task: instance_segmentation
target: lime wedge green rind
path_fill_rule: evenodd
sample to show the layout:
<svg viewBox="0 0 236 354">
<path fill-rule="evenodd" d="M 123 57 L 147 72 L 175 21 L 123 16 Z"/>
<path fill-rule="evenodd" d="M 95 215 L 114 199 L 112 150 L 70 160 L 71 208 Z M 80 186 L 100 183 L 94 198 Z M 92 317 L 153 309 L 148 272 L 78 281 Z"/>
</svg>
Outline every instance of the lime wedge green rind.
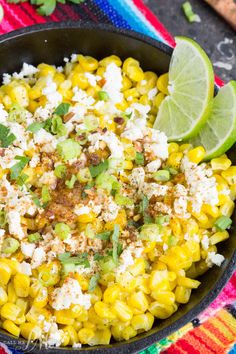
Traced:
<svg viewBox="0 0 236 354">
<path fill-rule="evenodd" d="M 169 72 L 169 87 L 170 95 L 165 98 L 160 106 L 156 120 L 154 124 L 154 128 L 166 133 L 169 141 L 177 141 L 186 140 L 196 135 L 200 129 L 205 123 L 211 111 L 211 107 L 214 91 L 214 76 L 212 64 L 203 49 L 194 41 L 188 38 L 182 37 L 176 37 L 177 44 L 172 56 Z"/>
<path fill-rule="evenodd" d="M 205 161 L 221 155 L 231 148 L 236 141 L 236 81 L 232 81 L 220 89 L 216 97 L 214 98 L 212 112 L 209 118 L 203 127 L 199 132 L 197 136 L 189 141 L 195 146 L 201 145 L 205 148 L 206 152 Z"/>
</svg>

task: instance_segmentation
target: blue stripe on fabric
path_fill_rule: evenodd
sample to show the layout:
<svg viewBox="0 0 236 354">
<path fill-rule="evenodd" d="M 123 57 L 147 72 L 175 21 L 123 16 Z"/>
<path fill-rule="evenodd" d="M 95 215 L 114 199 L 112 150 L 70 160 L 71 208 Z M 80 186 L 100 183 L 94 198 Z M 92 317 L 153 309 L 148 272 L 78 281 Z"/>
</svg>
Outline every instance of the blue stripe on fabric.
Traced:
<svg viewBox="0 0 236 354">
<path fill-rule="evenodd" d="M 137 13 L 131 8 L 136 6 L 129 0 L 116 0 L 114 4 L 114 0 L 108 0 L 108 1 L 122 17 L 126 19 L 133 30 L 137 31 L 150 36 L 156 39 L 163 40 L 156 32 L 154 28 L 153 31 L 147 24 L 145 18 L 142 18 L 143 16 L 144 15 L 138 16 Z M 137 10 L 140 14 L 139 10 Z"/>
<path fill-rule="evenodd" d="M 236 354 L 236 343 L 235 346 L 230 350 L 228 354 Z"/>
<path fill-rule="evenodd" d="M 126 0 L 94 0 L 97 5 L 107 15 L 111 21 L 113 25 L 119 28 L 130 29 L 137 31 L 150 36 L 161 41 L 163 41 L 162 37 L 157 34 L 154 29 L 149 28 L 144 18 L 142 21 L 142 17 L 139 17 L 132 8 L 130 3 Z"/>
<path fill-rule="evenodd" d="M 131 25 L 116 11 L 109 1 L 105 0 L 94 0 L 94 1 L 100 8 L 109 18 L 114 26 L 119 27 L 117 28 L 132 29 Z"/>
</svg>

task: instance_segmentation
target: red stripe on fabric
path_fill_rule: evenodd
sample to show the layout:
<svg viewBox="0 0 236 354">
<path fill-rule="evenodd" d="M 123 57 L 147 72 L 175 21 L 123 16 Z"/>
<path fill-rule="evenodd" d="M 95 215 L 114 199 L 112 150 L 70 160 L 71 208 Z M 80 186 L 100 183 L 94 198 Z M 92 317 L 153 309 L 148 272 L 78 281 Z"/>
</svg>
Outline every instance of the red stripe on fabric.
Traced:
<svg viewBox="0 0 236 354">
<path fill-rule="evenodd" d="M 224 81 L 219 78 L 220 77 L 215 76 L 215 83 L 220 87 L 224 86 Z"/>
<path fill-rule="evenodd" d="M 191 330 L 193 331 L 189 332 L 189 336 L 190 336 L 194 337 L 198 342 L 199 340 L 199 343 L 203 344 L 206 348 L 207 349 L 211 352 L 209 353 L 214 353 L 218 354 L 218 352 L 216 351 L 205 342 L 202 338 L 202 336 L 198 336 L 195 332 L 195 330 Z"/>
<path fill-rule="evenodd" d="M 145 17 L 154 28 L 160 33 L 163 38 L 169 45 L 173 47 L 175 46 L 175 42 L 171 35 L 169 33 L 162 24 L 157 18 L 154 14 L 142 1 L 143 0 L 133 0 L 134 5 L 138 8 L 138 9 Z"/>
<path fill-rule="evenodd" d="M 172 344 L 168 349 L 163 352 L 163 354 L 183 354 L 183 351 L 178 349 L 177 346 L 174 344 Z"/>
<path fill-rule="evenodd" d="M 98 19 L 86 5 L 82 4 L 81 5 L 81 6 L 84 10 L 94 22 L 98 23 L 99 21 Z"/>
<path fill-rule="evenodd" d="M 58 5 L 58 9 L 62 10 L 60 11 L 65 13 L 64 19 L 65 17 L 65 19 L 69 18 L 71 20 L 79 20 L 80 18 L 79 14 L 73 10 L 74 9 L 69 6 L 64 6 L 60 4 Z"/>
<path fill-rule="evenodd" d="M 3 4 L 4 10 L 5 16 L 6 16 L 10 24 L 11 23 L 13 27 L 13 28 L 17 28 L 22 27 L 24 26 L 24 22 L 22 22 L 20 18 L 19 18 L 17 14 L 18 10 L 18 5 L 14 5 L 14 4 L 9 5 L 8 3 L 4 2 L 4 6 Z"/>
<path fill-rule="evenodd" d="M 211 349 L 212 349 L 218 354 L 222 353 L 222 346 L 214 341 L 207 333 L 206 331 L 202 329 L 203 325 L 202 325 L 199 327 L 194 329 L 194 334 L 198 336 L 205 342 L 207 342 Z"/>
<path fill-rule="evenodd" d="M 183 339 L 179 339 L 176 344 L 184 349 L 187 353 L 196 354 L 202 354 L 199 351 L 194 348 L 191 344 L 186 341 L 188 340 L 186 340 L 182 338 Z"/>
<path fill-rule="evenodd" d="M 32 21 L 32 23 L 45 23 L 46 21 L 44 17 L 39 15 L 36 10 L 36 8 L 31 5 L 27 2 L 23 2 L 25 3 L 21 3 L 21 7 L 25 10 L 29 17 L 31 17 Z"/>
</svg>

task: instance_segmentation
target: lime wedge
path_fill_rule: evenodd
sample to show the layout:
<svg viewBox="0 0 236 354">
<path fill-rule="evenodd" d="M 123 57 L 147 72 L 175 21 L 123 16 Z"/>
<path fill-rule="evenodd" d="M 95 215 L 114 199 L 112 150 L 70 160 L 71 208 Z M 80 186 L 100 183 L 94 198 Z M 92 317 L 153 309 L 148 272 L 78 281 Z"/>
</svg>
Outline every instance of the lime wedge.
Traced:
<svg viewBox="0 0 236 354">
<path fill-rule="evenodd" d="M 169 71 L 169 88 L 170 95 L 165 98 L 160 106 L 156 120 L 153 127 L 164 132 L 167 136 L 169 141 L 176 140 L 185 140 L 197 134 L 206 121 L 211 111 L 211 102 L 214 92 L 214 75 L 212 65 L 207 55 L 201 47 L 194 41 L 188 38 L 182 37 L 176 37 L 176 45 L 171 59 Z"/>
<path fill-rule="evenodd" d="M 214 98 L 212 111 L 210 116 L 205 124 L 201 129 L 196 137 L 192 138 L 193 139 L 189 141 L 195 146 L 202 145 L 206 151 L 206 160 L 216 157 L 226 152 L 236 141 L 236 81 L 232 81 L 220 89 L 216 97 Z"/>
</svg>

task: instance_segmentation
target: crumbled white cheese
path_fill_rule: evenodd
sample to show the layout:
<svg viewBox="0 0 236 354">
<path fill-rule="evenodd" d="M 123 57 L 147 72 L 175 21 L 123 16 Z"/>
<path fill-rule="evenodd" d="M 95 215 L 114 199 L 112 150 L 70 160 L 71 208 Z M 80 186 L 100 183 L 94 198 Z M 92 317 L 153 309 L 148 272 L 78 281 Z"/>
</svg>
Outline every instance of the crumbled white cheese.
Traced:
<svg viewBox="0 0 236 354">
<path fill-rule="evenodd" d="M 52 307 L 57 310 L 68 309 L 73 304 L 78 304 L 84 307 L 86 310 L 90 308 L 91 304 L 91 296 L 88 294 L 83 294 L 80 286 L 77 280 L 71 278 L 67 278 L 62 287 L 58 288 L 55 289 L 52 294 Z"/>
<path fill-rule="evenodd" d="M 151 173 L 157 172 L 157 171 L 161 166 L 161 160 L 159 159 L 155 159 L 157 160 L 152 161 L 146 165 L 146 170 Z"/>
<path fill-rule="evenodd" d="M 169 248 L 167 244 L 165 242 L 163 245 L 163 251 L 165 251 Z"/>
<path fill-rule="evenodd" d="M 44 95 L 45 95 L 49 103 L 55 107 L 59 105 L 62 101 L 62 95 L 58 92 L 57 91 L 57 86 L 50 76 L 48 76 L 46 83 L 46 87 L 43 88 L 42 93 Z"/>
<path fill-rule="evenodd" d="M 151 132 L 150 142 L 145 143 L 144 145 L 144 149 L 148 151 L 150 151 L 158 158 L 160 158 L 164 160 L 168 158 L 168 144 L 167 137 L 164 133 L 154 129 L 148 128 L 147 130 L 150 134 Z"/>
<path fill-rule="evenodd" d="M 22 228 L 21 223 L 21 217 L 19 212 L 14 210 L 7 212 L 7 216 L 9 228 L 9 233 L 14 236 L 20 240 L 24 238 L 25 234 Z"/>
<path fill-rule="evenodd" d="M 204 235 L 201 241 L 202 246 L 204 250 L 207 250 L 209 247 L 209 239 L 207 235 Z"/>
<path fill-rule="evenodd" d="M 81 348 L 82 346 L 82 344 L 80 343 L 75 343 L 71 346 L 74 348 Z"/>
<path fill-rule="evenodd" d="M 145 178 L 145 172 L 143 167 L 136 167 L 138 168 L 134 168 L 128 178 L 129 178 L 131 185 L 137 188 L 140 188 L 140 190 L 143 186 Z"/>
<path fill-rule="evenodd" d="M 176 214 L 178 216 L 186 219 L 191 217 L 191 214 L 187 212 L 188 201 L 187 197 L 183 196 L 180 196 L 180 197 L 174 200 L 174 211 Z"/>
<path fill-rule="evenodd" d="M 63 340 L 63 332 L 60 328 L 59 330 L 58 327 L 56 323 L 52 323 L 45 321 L 44 324 L 44 328 L 43 328 L 47 335 L 47 339 L 44 343 L 46 347 L 51 347 L 56 346 L 54 347 L 59 347 Z"/>
<path fill-rule="evenodd" d="M 117 267 L 116 272 L 121 273 L 123 273 L 129 266 L 134 264 L 134 258 L 133 258 L 131 250 L 128 248 L 124 250 L 120 256 L 119 262 L 120 260 L 121 264 Z"/>
<path fill-rule="evenodd" d="M 40 162 L 40 156 L 37 154 L 35 154 L 31 159 L 29 163 L 29 166 L 33 168 L 35 168 Z"/>
<path fill-rule="evenodd" d="M 4 108 L 3 104 L 0 104 L 0 123 L 2 124 L 6 123 L 6 122 L 8 115 L 8 114 Z"/>
<path fill-rule="evenodd" d="M 12 133 L 16 136 L 16 140 L 14 141 L 14 145 L 17 146 L 23 150 L 27 150 L 28 148 L 28 141 L 27 143 L 29 133 L 25 131 L 25 128 L 21 125 L 16 122 L 12 123 L 9 123 L 8 125 Z"/>
<path fill-rule="evenodd" d="M 33 254 L 31 263 L 31 267 L 34 269 L 41 265 L 46 259 L 46 254 L 43 248 L 41 247 L 37 247 L 39 248 L 36 248 Z"/>
<path fill-rule="evenodd" d="M 112 158 L 121 159 L 123 158 L 124 150 L 123 146 L 120 141 L 117 137 L 113 132 L 108 131 L 107 133 L 103 134 L 97 133 L 89 135 L 88 139 L 91 143 L 92 149 L 97 150 L 99 147 L 99 143 L 100 141 L 104 141 L 107 145 L 111 153 L 110 157 Z M 91 152 L 91 147 L 90 150 Z"/>
<path fill-rule="evenodd" d="M 23 150 L 19 148 L 11 146 L 11 147 L 8 148 L 4 150 L 4 156 L 1 156 L 0 161 L 0 166 L 4 169 L 10 168 L 15 164 L 17 163 L 17 160 L 14 159 L 16 155 L 17 156 L 23 156 L 24 154 Z"/>
<path fill-rule="evenodd" d="M 149 100 L 153 100 L 156 95 L 158 91 L 157 92 L 157 88 L 155 88 L 151 89 L 148 93 L 148 98 Z"/>
<path fill-rule="evenodd" d="M 76 54 L 72 54 L 71 57 L 71 63 L 73 63 L 77 62 L 78 59 L 78 55 Z"/>
<path fill-rule="evenodd" d="M 43 172 L 45 173 L 39 178 L 38 183 L 39 186 L 47 185 L 51 187 L 52 189 L 56 189 L 55 188 L 57 184 L 57 178 L 52 170 L 47 172 Z"/>
<path fill-rule="evenodd" d="M 25 77 L 30 77 L 36 74 L 39 70 L 35 67 L 32 65 L 25 63 L 23 63 L 23 65 L 22 70 L 18 73 L 13 73 L 13 78 L 22 79 Z"/>
<path fill-rule="evenodd" d="M 104 211 L 102 213 L 102 217 L 105 222 L 111 221 L 115 219 L 117 217 L 118 213 L 119 209 L 120 211 L 120 206 L 119 206 L 115 203 L 111 197 L 110 197 L 107 202 L 104 206 Z"/>
<path fill-rule="evenodd" d="M 198 165 L 190 162 L 187 156 L 182 159 L 181 168 L 183 172 L 184 172 L 189 191 L 189 199 L 192 204 L 193 212 L 200 212 L 202 205 L 205 204 L 216 205 L 218 202 L 218 194 L 216 182 L 215 178 L 211 177 L 212 171 L 206 168 L 206 164 L 202 164 Z"/>
<path fill-rule="evenodd" d="M 214 252 L 209 252 L 207 256 L 207 257 L 206 261 L 208 266 L 210 267 L 215 264 L 215 265 L 220 266 L 223 262 L 225 258 L 224 257 L 224 256 Z"/>
<path fill-rule="evenodd" d="M 21 250 L 23 254 L 26 258 L 32 258 L 34 252 L 36 247 L 34 243 L 22 242 L 21 243 Z"/>
<path fill-rule="evenodd" d="M 55 109 L 56 108 L 52 105 L 48 103 L 43 107 L 41 106 L 36 109 L 34 113 L 34 120 L 43 121 L 47 120 L 52 114 Z"/>
<path fill-rule="evenodd" d="M 30 264 L 24 261 L 21 264 L 20 262 L 19 268 L 19 272 L 29 276 L 32 275 L 31 266 Z"/>
<path fill-rule="evenodd" d="M 115 104 L 121 102 L 123 98 L 123 94 L 121 93 L 122 85 L 122 79 L 121 68 L 120 68 L 114 63 L 110 63 L 106 68 L 106 70 L 104 74 L 105 83 L 103 87 L 103 91 L 106 91 L 111 101 Z"/>
<path fill-rule="evenodd" d="M 45 130 L 44 129 L 40 129 L 39 131 L 34 134 L 34 143 L 38 145 L 41 145 L 41 151 L 48 152 L 54 152 L 56 148 L 58 141 L 53 135 L 49 133 Z"/>
<path fill-rule="evenodd" d="M 101 77 L 97 75 L 95 75 L 87 72 L 86 71 L 85 76 L 88 80 L 89 84 L 94 87 L 97 85 L 97 81 L 101 79 Z"/>
<path fill-rule="evenodd" d="M 6 73 L 3 73 L 3 80 L 2 80 L 4 85 L 6 85 L 10 84 L 12 78 L 10 74 Z"/>
<path fill-rule="evenodd" d="M 169 188 L 167 185 L 163 185 L 155 183 L 144 183 L 142 189 L 142 193 L 147 196 L 148 199 L 151 199 L 152 196 L 165 196 Z"/>
<path fill-rule="evenodd" d="M 91 210 L 88 206 L 76 206 L 74 209 L 74 213 L 79 216 L 80 215 L 89 214 Z"/>
</svg>

